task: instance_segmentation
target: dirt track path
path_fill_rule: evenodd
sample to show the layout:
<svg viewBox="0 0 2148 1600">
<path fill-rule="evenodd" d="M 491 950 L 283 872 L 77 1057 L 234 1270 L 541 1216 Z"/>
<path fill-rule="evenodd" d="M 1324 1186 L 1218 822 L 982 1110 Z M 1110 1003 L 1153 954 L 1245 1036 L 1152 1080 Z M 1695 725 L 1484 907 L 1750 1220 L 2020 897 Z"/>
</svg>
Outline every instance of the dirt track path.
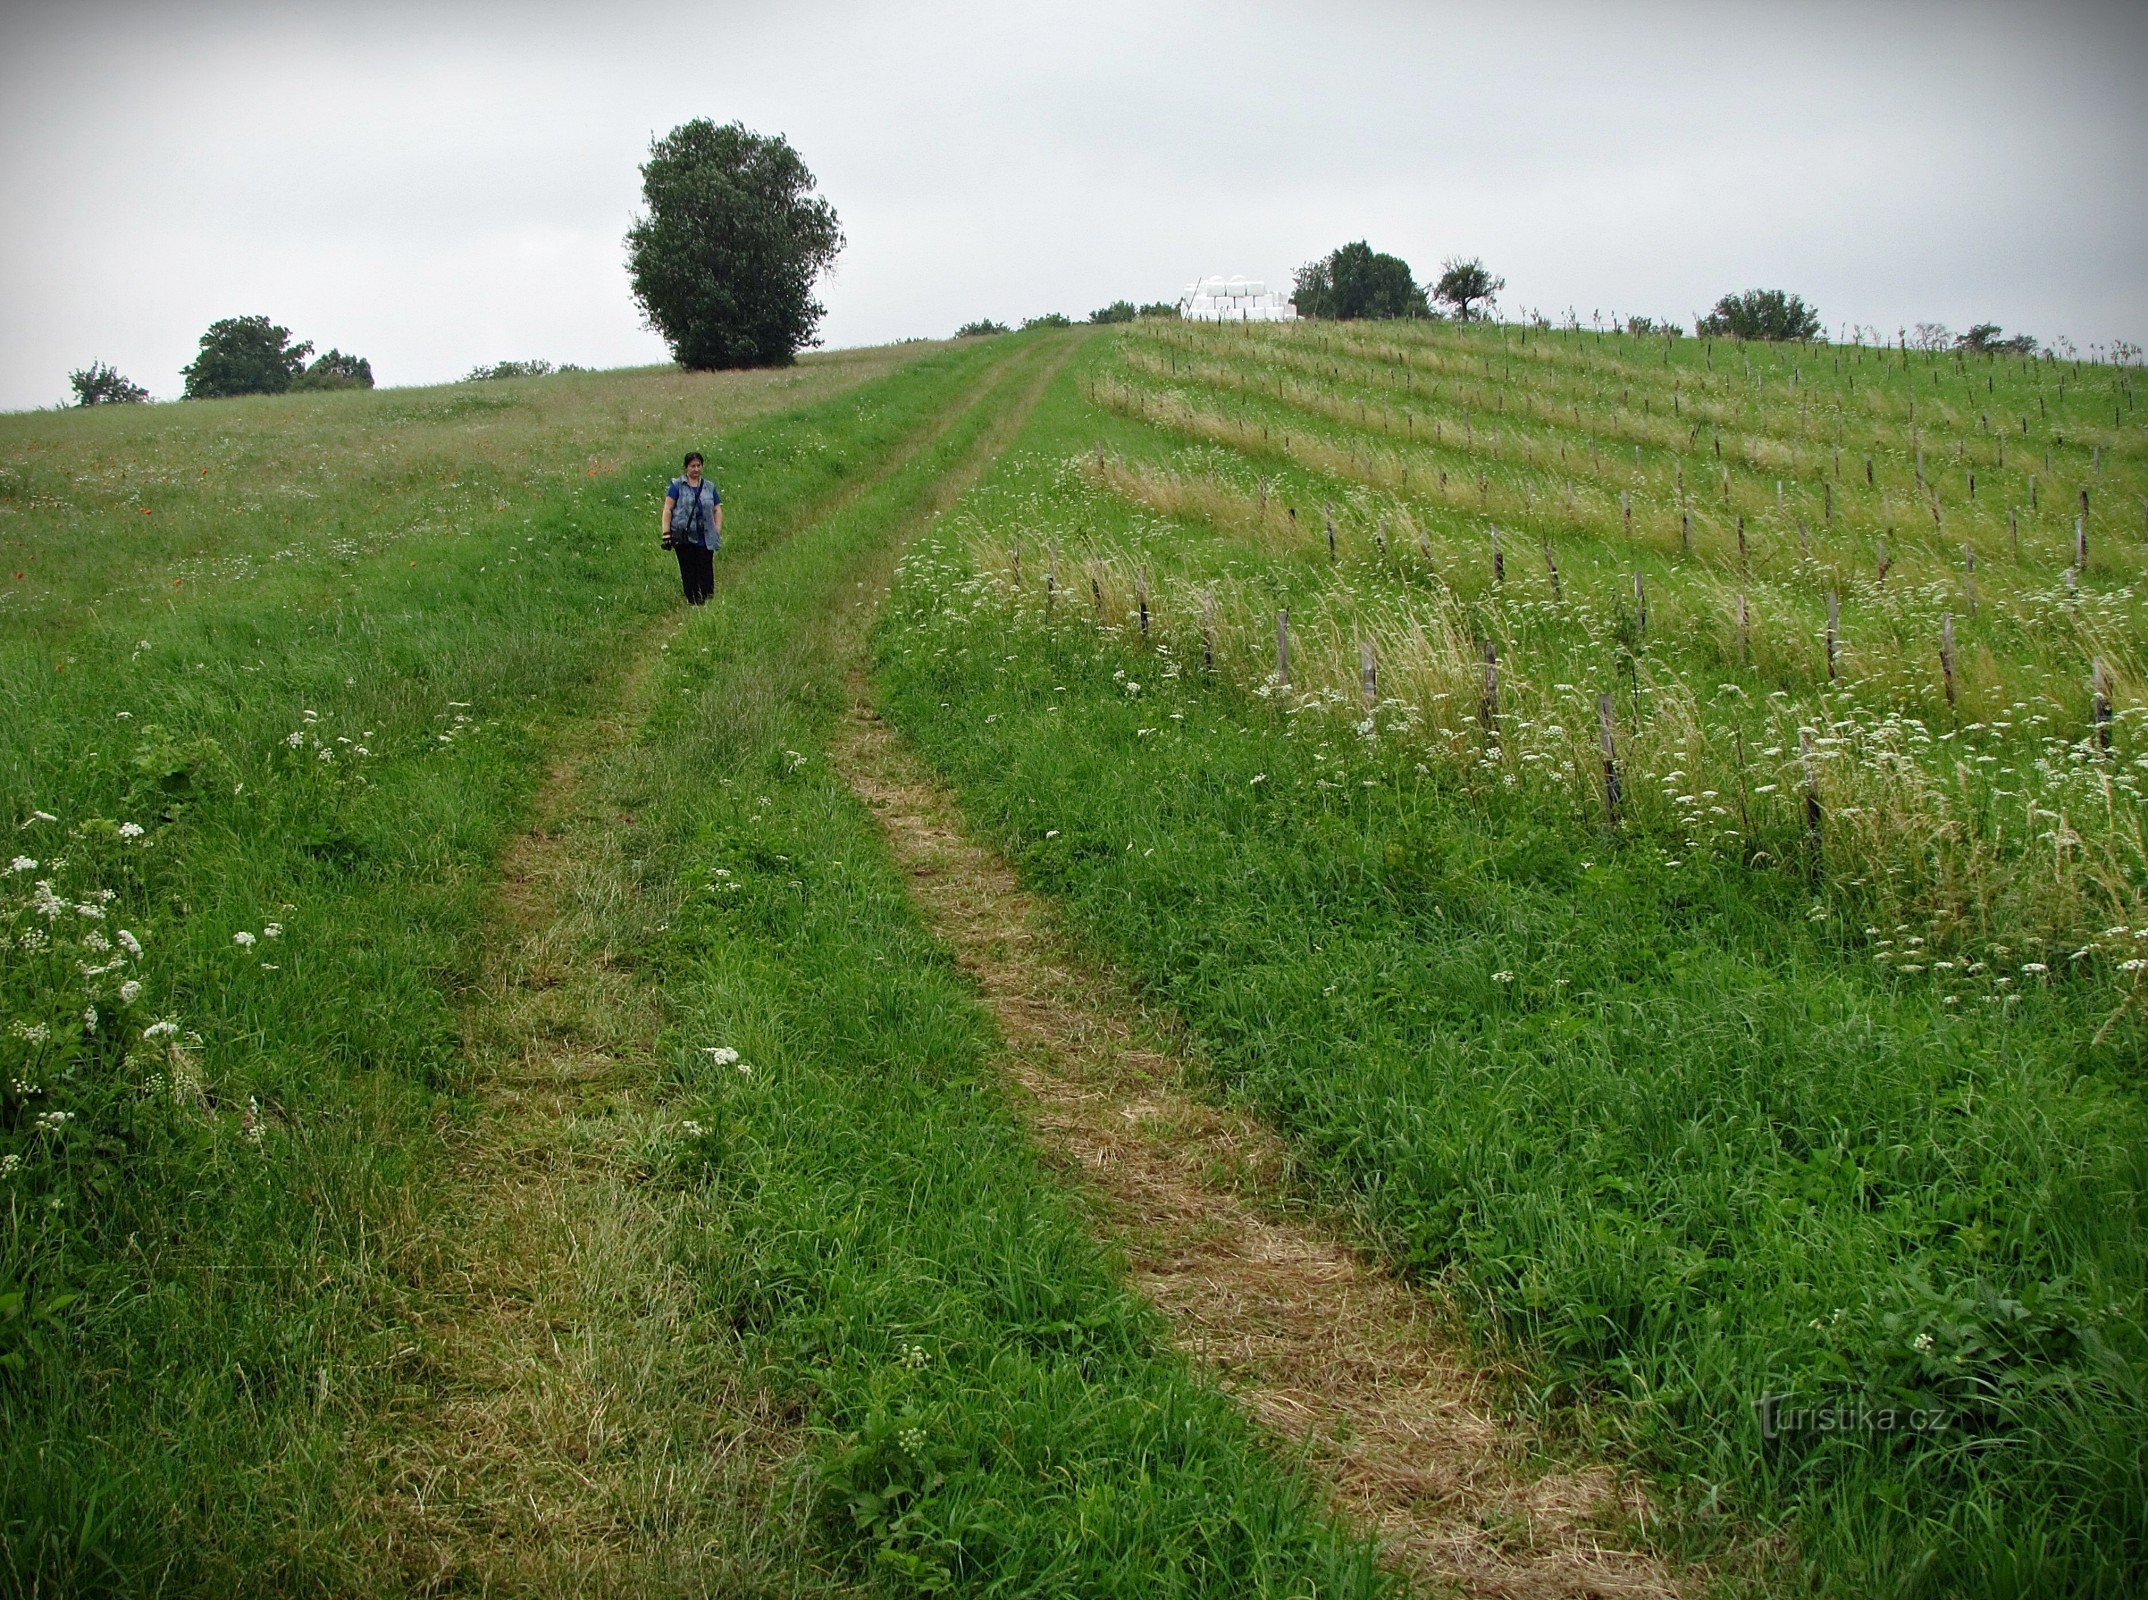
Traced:
<svg viewBox="0 0 2148 1600">
<path fill-rule="evenodd" d="M 635 952 L 672 909 L 643 895 L 622 808 L 640 783 L 636 734 L 649 712 L 663 650 L 688 620 L 680 612 L 625 646 L 626 669 L 599 709 L 565 729 L 534 804 L 532 825 L 505 853 L 495 936 L 463 1015 L 475 1115 L 451 1134 L 455 1179 L 436 1216 L 411 1219 L 401 1258 L 419 1341 L 356 1489 L 377 1593 L 620 1596 L 666 1593 L 838 1596 L 853 1589 L 805 1560 L 812 1540 L 770 1490 L 798 1443 L 742 1378 L 732 1339 L 699 1323 L 693 1287 L 669 1259 L 673 1225 L 666 1191 L 646 1183 L 640 1152 L 662 1123 L 656 1045 L 665 1019 L 661 992 L 638 974 Z M 1031 377 L 1029 358 L 996 366 L 938 420 L 816 510 L 823 518 L 876 489 L 978 405 L 1009 394 L 987 435 L 934 490 L 933 508 L 949 503 L 1005 443 L 1059 362 Z M 858 585 L 839 596 L 849 633 Z"/>
<path fill-rule="evenodd" d="M 1073 954 L 1041 901 L 1022 890 L 1005 862 L 967 837 L 951 798 L 876 714 L 856 678 L 857 704 L 833 755 L 873 810 L 933 929 L 975 981 L 1007 1044 L 1007 1070 L 1023 1091 L 1046 1152 L 1096 1199 L 1107 1231 L 1125 1249 L 1132 1283 L 1164 1311 L 1179 1343 L 1270 1429 L 1306 1450 L 1348 1516 L 1377 1529 L 1394 1565 L 1434 1591 L 1505 1597 L 1669 1596 L 1683 1587 L 1660 1561 L 1614 1536 L 1640 1506 L 1636 1490 L 1603 1468 L 1559 1469 L 1531 1460 L 1528 1439 L 1494 1407 L 1483 1375 L 1469 1363 L 1446 1307 L 1408 1288 L 1313 1222 L 1259 1208 L 1247 1195 L 1284 1192 L 1288 1156 L 1272 1131 L 1185 1092 L 1183 1062 L 1146 1041 L 1140 1006 L 1113 978 Z"/>
</svg>

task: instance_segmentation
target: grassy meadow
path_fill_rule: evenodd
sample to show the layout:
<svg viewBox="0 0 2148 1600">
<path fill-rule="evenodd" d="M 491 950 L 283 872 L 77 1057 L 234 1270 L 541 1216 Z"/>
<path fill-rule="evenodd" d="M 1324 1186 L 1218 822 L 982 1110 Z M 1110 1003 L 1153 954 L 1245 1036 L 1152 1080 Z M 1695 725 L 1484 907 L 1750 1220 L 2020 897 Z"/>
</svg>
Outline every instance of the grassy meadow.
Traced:
<svg viewBox="0 0 2148 1600">
<path fill-rule="evenodd" d="M 1456 1291 L 1484 1336 L 1534 1374 L 1521 1398 L 1658 1469 L 1696 1551 L 1738 1526 L 1778 1529 L 1781 1585 L 1822 1594 L 2109 1595 L 2136 1593 L 2148 1568 L 2142 981 L 2148 954 L 2142 802 L 2148 458 L 2131 369 L 2047 361 L 1446 325 L 1208 327 L 1148 321 L 1091 347 L 994 476 L 907 559 L 875 649 L 886 709 L 960 792 L 973 818 L 1096 946 L 1184 1016 L 1225 1093 L 1289 1133 L 1316 1188 L 1363 1218 L 1402 1264 Z"/>
<path fill-rule="evenodd" d="M 928 944 L 868 816 L 822 760 L 879 574 L 1079 342 L 1045 336 L 817 357 L 788 372 L 708 378 L 634 374 L 7 419 L 0 426 L 0 538 L 17 578 L 0 605 L 0 755 L 13 867 L 1 879 L 0 1591 L 29 1594 L 1098 1592 L 1375 1595 L 1393 1582 L 1234 1408 L 1195 1379 L 1039 1165 L 994 1078 L 990 1029 L 957 972 Z M 576 896 L 557 946 L 589 971 L 560 990 L 660 1024 L 653 1038 L 603 1041 L 616 1058 L 555 1132 L 507 1127 L 494 1175 L 476 1159 L 500 1114 L 479 1065 L 512 1028 L 476 980 L 507 927 L 501 875 L 565 749 L 585 751 L 566 834 Z M 703 446 L 731 507 L 715 602 L 684 617 L 654 514 L 682 442 Z M 562 1192 L 610 1210 L 540 1219 L 523 1236 L 562 1260 L 502 1269 L 470 1185 L 514 1185 L 550 1142 L 602 1178 Z M 499 1325 L 574 1356 L 555 1388 L 538 1349 L 467 1350 L 472 1295 L 531 1300 Z M 501 1485 L 565 1494 L 562 1516 L 525 1527 Z M 549 1278 L 615 1274 L 552 1299 Z"/>
<path fill-rule="evenodd" d="M 1658 1485 L 1642 1540 L 1723 1593 L 2120 1597 L 2148 1577 L 2144 770 L 2148 770 L 2148 455 L 2130 368 L 1450 325 L 1204 327 L 1152 322 L 828 355 L 760 374 L 623 373 L 0 419 L 0 1593 L 1382 1596 L 1406 1587 L 1306 1472 L 1188 1363 L 1032 1142 L 973 986 L 932 936 L 830 748 L 861 684 L 1077 937 L 1177 1018 L 1210 1089 L 1272 1123 L 1299 1163 L 1287 1201 L 1340 1212 L 1401 1270 L 1449 1294 L 1558 1448 L 1640 1465 Z M 687 614 L 654 533 L 661 487 L 686 446 L 705 448 L 729 511 L 713 601 Z M 492 1080 L 549 1048 L 582 1063 L 527 1103 Z"/>
</svg>

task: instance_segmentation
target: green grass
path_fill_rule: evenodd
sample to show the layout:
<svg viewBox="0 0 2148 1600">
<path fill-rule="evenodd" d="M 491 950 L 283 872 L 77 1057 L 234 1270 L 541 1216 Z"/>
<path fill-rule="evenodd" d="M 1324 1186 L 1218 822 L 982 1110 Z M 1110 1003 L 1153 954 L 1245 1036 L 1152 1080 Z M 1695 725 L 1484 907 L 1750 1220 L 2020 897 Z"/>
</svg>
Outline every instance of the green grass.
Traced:
<svg viewBox="0 0 2148 1600">
<path fill-rule="evenodd" d="M 736 1328 L 821 1435 L 809 1467 L 829 1523 L 893 1589 L 1018 1594 L 1341 1595 L 1383 1592 L 1368 1546 L 1329 1525 L 1307 1486 L 1279 1468 L 1242 1414 L 1162 1352 L 1159 1319 L 1127 1289 L 1037 1159 L 995 1076 L 993 1037 L 965 982 L 923 932 L 867 811 L 826 764 L 824 741 L 848 698 L 842 667 L 857 654 L 856 595 L 941 469 L 972 440 L 957 435 L 873 496 L 794 541 L 696 619 L 667 658 L 664 713 L 650 728 L 636 848 L 687 903 L 669 930 L 660 965 L 679 1014 L 675 1045 L 681 1127 L 679 1173 L 696 1193 L 679 1244 L 715 1315 Z M 711 1061 L 715 1048 L 741 1052 L 737 1066 Z"/>
<path fill-rule="evenodd" d="M 38 864 L 0 878 L 0 1156 L 0 1589 L 41 1593 L 386 1593 L 408 1576 L 369 1497 L 434 1336 L 439 1208 L 456 1197 L 447 1134 L 480 1104 L 460 1030 L 497 898 L 500 865 L 566 730 L 614 697 L 677 593 L 653 538 L 655 498 L 682 437 L 708 448 L 731 507 L 717 601 L 674 634 L 645 691 L 650 723 L 585 778 L 624 813 L 621 861 L 650 893 L 620 896 L 603 947 L 662 990 L 671 1065 L 637 1169 L 665 1226 L 670 1278 L 607 1289 L 711 1349 L 651 1354 L 675 1390 L 676 1430 L 735 1428 L 693 1374 L 726 1369 L 790 1421 L 806 1448 L 780 1493 L 813 1530 L 795 1550 L 771 1547 L 797 1517 L 742 1531 L 735 1569 L 768 1590 L 1347 1595 L 1385 1592 L 1367 1543 L 1338 1529 L 1232 1405 L 1194 1380 L 1037 1162 L 993 1075 L 993 1036 L 963 981 L 923 934 L 867 815 L 828 772 L 822 751 L 863 619 L 850 612 L 949 470 L 1060 347 L 1047 336 L 894 359 L 867 354 L 744 379 L 580 378 L 474 389 L 162 408 L 120 417 L 8 419 L 2 508 L 25 577 L 0 610 L 1 779 L 14 848 Z M 81 545 L 109 531 L 144 540 L 124 565 Z M 683 1275 L 693 1306 L 682 1322 L 646 1311 Z M 636 907 L 684 900 L 668 927 L 642 928 Z M 195 458 L 213 445 L 226 484 L 203 486 Z M 750 1076 L 712 1063 L 716 1044 L 743 1050 Z M 160 485 L 148 518 L 132 505 L 142 478 Z"/>
<path fill-rule="evenodd" d="M 1047 403 L 1007 468 L 907 564 L 877 649 L 886 705 L 1030 880 L 1061 898 L 1076 926 L 1185 1017 L 1227 1091 L 1282 1126 L 1338 1201 L 1362 1210 L 1411 1269 L 1453 1282 L 1488 1336 L 1521 1352 L 1537 1396 L 1663 1471 L 1701 1548 L 1718 1510 L 1795 1535 L 1800 1585 L 1826 1594 L 2124 1595 L 2148 1570 L 2143 1116 L 2133 935 L 2143 917 L 2134 690 L 2121 679 L 2114 760 L 2085 742 L 2084 634 L 2040 634 L 2032 555 L 1979 562 L 1985 649 L 2022 712 L 1941 721 L 1892 668 L 1818 688 L 1808 663 L 1729 655 L 1695 617 L 1741 581 L 1808 606 L 1883 522 L 1914 460 L 1875 468 L 1874 500 L 1798 555 L 1794 527 L 1773 522 L 1739 569 L 1720 513 L 1691 558 L 1662 507 L 1627 549 L 1611 469 L 1584 470 L 1589 438 L 1654 438 L 1671 373 L 1706 401 L 1754 523 L 1769 514 L 1776 459 L 1813 468 L 1851 421 L 1899 444 L 1913 394 L 1932 457 L 1973 433 L 1972 380 L 2013 413 L 2056 407 L 2057 370 L 1927 362 L 1601 339 L 1447 330 L 1394 335 L 1316 328 L 1249 335 L 1167 330 L 1089 349 L 1082 391 Z M 1485 549 L 1471 450 L 1485 419 L 1425 452 L 1356 425 L 1349 351 L 1391 345 L 1427 371 L 1471 372 L 1509 450 L 1532 412 L 1545 420 L 1528 471 L 1568 450 L 1580 515 L 1543 483 L 1495 587 Z M 2120 504 L 2142 483 L 2129 374 L 2084 370 L 2035 444 Z M 2115 662 L 2139 660 L 2134 532 L 2101 523 L 2079 606 Z M 1896 527 L 1897 570 L 1855 592 L 1868 629 L 1911 567 L 1921 590 L 1941 580 L 1944 548 Z M 1608 829 L 1594 743 L 1596 693 L 1613 693 L 1629 807 Z M 1824 851 L 1805 854 L 1798 727 L 1842 753 L 1823 768 Z M 1674 625 L 1620 635 L 1617 589 L 1643 561 Z M 2086 842 L 2039 840 L 1985 788 L 2022 788 Z M 1646 473 L 1659 488 L 1714 445 L 1682 420 Z M 1499 738 L 1478 723 L 1482 636 L 1502 647 Z M 1308 620 L 1289 688 L 1273 681 L 1275 610 Z M 1357 640 L 1380 640 L 1381 705 L 1359 706 Z M 1310 350 L 1324 381 L 1275 402 L 1273 381 Z M 2003 778 L 1953 765 L 1971 720 Z M 1812 1411 L 1837 1407 L 1896 1425 L 1823 1430 Z M 1197 359 L 1253 376 L 1230 392 L 1187 370 Z M 1203 672 L 1203 596 L 1215 595 L 1216 672 Z M 1569 587 L 1555 599 L 1535 548 L 1540 527 Z M 1772 1396 L 1796 1425 L 1766 1438 L 1758 1406 Z M 1988 542 L 2004 518 L 1943 508 Z M 1321 502 L 1338 507 L 1338 560 L 1328 561 Z M 1437 492 L 1440 450 L 1466 496 Z M 1159 348 L 1166 377 L 1126 375 Z"/>
<path fill-rule="evenodd" d="M 733 431 L 713 454 L 750 509 L 731 524 L 738 555 L 781 539 L 826 495 L 941 409 L 977 363 L 956 357 L 846 395 L 886 359 L 691 385 L 578 379 L 579 401 L 621 419 L 605 439 L 640 465 L 458 524 L 393 529 L 356 555 L 309 547 L 282 562 L 265 558 L 288 539 L 280 512 L 202 503 L 198 538 L 152 548 L 107 590 L 108 554 L 85 563 L 77 546 L 100 521 L 26 499 L 11 506 L 28 570 L 51 573 L 0 640 L 7 729 L 0 757 L 13 852 L 39 863 L 6 876 L 0 1215 L 0 1357 L 0 1494 L 10 1583 L 52 1588 L 285 1582 L 329 1508 L 336 1453 L 405 1345 L 392 1257 L 398 1217 L 421 1200 L 438 1157 L 434 1120 L 459 1093 L 455 999 L 485 932 L 499 850 L 520 824 L 552 729 L 615 670 L 623 639 L 677 602 L 653 540 L 655 492 L 684 413 L 724 396 L 743 414 L 817 391 L 820 405 Z M 410 444 L 409 408 L 453 405 L 450 394 L 156 408 L 120 420 L 81 417 L 83 470 L 107 448 L 162 471 L 211 435 L 254 464 L 338 449 L 352 526 L 375 497 L 426 523 L 444 504 L 430 472 L 376 486 L 352 468 L 354 441 Z M 53 474 L 60 420 L 11 418 L 10 474 Z M 252 566 L 174 588 L 159 572 L 203 551 Z M 125 928 L 144 948 L 124 969 L 84 977 L 122 951 L 83 944 Z M 527 433 L 470 448 L 543 453 L 544 400 Z M 425 424 L 424 451 L 454 457 L 453 421 Z M 48 920 L 35 903 L 42 880 L 70 907 Z M 287 484 L 256 482 L 266 508 Z"/>
</svg>

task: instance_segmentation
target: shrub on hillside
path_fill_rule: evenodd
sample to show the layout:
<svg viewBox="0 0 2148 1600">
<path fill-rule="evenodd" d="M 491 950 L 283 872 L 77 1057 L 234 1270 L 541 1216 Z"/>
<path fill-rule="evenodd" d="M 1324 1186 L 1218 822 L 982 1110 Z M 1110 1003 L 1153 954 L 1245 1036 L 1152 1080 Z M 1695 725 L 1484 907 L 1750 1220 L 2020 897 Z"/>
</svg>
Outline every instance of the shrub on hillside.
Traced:
<svg viewBox="0 0 2148 1600">
<path fill-rule="evenodd" d="M 1345 320 L 1430 316 L 1424 290 L 1415 283 L 1409 265 L 1399 257 L 1374 251 L 1362 240 L 1340 247 L 1328 256 L 1306 264 L 1295 273 L 1294 303 L 1300 316 Z"/>
<path fill-rule="evenodd" d="M 485 381 L 546 376 L 557 370 L 550 361 L 538 359 L 525 361 L 502 361 L 488 365 L 480 364 L 472 368 L 462 381 L 466 382 Z"/>
<path fill-rule="evenodd" d="M 1163 316 L 1174 317 L 1178 315 L 1179 309 L 1176 303 L 1160 301 L 1141 305 L 1137 314 L 1141 317 Z"/>
<path fill-rule="evenodd" d="M 815 177 L 783 136 L 759 136 L 735 122 L 721 126 L 695 118 L 656 141 L 641 171 L 647 214 L 636 220 L 626 238 L 633 293 L 648 326 L 663 335 L 680 365 L 695 370 L 791 364 L 800 349 L 817 343 L 816 330 L 825 308 L 811 296 L 815 281 L 833 262 L 844 242 L 835 210 L 815 192 Z"/>
<path fill-rule="evenodd" d="M 1011 331 L 1006 324 L 987 318 L 966 323 L 956 330 L 954 337 L 959 339 L 1003 334 Z"/>
<path fill-rule="evenodd" d="M 203 334 L 196 360 L 182 369 L 185 399 L 285 393 L 306 367 L 306 359 L 312 352 L 311 343 L 292 344 L 289 331 L 261 315 L 219 319 Z"/>
<path fill-rule="evenodd" d="M 1106 324 L 1132 322 L 1141 312 L 1131 300 L 1120 299 L 1090 313 L 1088 321 L 1093 324 Z"/>
<path fill-rule="evenodd" d="M 1036 327 L 1057 328 L 1067 328 L 1073 325 L 1070 319 L 1063 314 L 1055 312 L 1049 312 L 1042 315 L 1025 319 L 1021 325 L 1025 329 Z"/>
<path fill-rule="evenodd" d="M 77 408 L 104 404 L 128 404 L 145 402 L 148 398 L 147 390 L 133 383 L 108 365 L 98 362 L 88 368 L 70 372 L 69 380 L 75 394 Z"/>
<path fill-rule="evenodd" d="M 1659 320 L 1644 316 L 1628 316 L 1625 327 L 1628 334 L 1657 336 L 1675 339 L 1684 336 L 1683 324 L 1669 319 Z"/>
<path fill-rule="evenodd" d="M 1969 331 L 1955 340 L 1955 348 L 1967 353 L 2032 355 L 2036 353 L 2038 342 L 2033 335 L 2023 334 L 2004 336 L 2000 325 L 1986 322 L 1973 325 Z"/>
<path fill-rule="evenodd" d="M 1779 290 L 1757 289 L 1721 297 L 1709 314 L 1697 320 L 1697 332 L 1703 336 L 1778 342 L 1813 340 L 1820 336 L 1821 324 L 1817 312 L 1805 304 L 1799 296 Z"/>
<path fill-rule="evenodd" d="M 1432 299 L 1452 308 L 1455 318 L 1460 321 L 1480 320 L 1488 316 L 1505 284 L 1504 278 L 1492 276 L 1479 258 L 1449 257 L 1443 263 L 1442 274 L 1432 288 Z"/>
<path fill-rule="evenodd" d="M 376 385 L 368 359 L 354 355 L 347 355 L 333 348 L 317 358 L 301 373 L 292 380 L 291 388 L 295 390 L 322 390 L 356 388 L 370 389 Z"/>
</svg>

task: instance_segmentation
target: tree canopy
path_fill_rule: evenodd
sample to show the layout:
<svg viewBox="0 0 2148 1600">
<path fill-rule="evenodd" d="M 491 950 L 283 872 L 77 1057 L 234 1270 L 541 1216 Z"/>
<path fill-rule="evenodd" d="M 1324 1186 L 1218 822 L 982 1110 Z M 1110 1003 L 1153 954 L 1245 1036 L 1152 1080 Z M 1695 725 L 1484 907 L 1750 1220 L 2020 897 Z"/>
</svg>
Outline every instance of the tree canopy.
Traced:
<svg viewBox="0 0 2148 1600">
<path fill-rule="evenodd" d="M 376 384 L 368 359 L 331 349 L 317 358 L 292 380 L 291 387 L 297 390 L 320 390 L 354 388 L 372 389 Z"/>
<path fill-rule="evenodd" d="M 1347 320 L 1430 316 L 1430 308 L 1407 263 L 1398 257 L 1373 251 L 1365 240 L 1343 245 L 1328 256 L 1306 264 L 1295 275 L 1294 303 L 1300 316 Z"/>
<path fill-rule="evenodd" d="M 185 399 L 285 393 L 305 369 L 311 343 L 292 345 L 289 330 L 271 323 L 267 317 L 258 315 L 221 319 L 204 332 L 196 360 L 182 369 Z"/>
<path fill-rule="evenodd" d="M 966 338 L 1004 334 L 1010 331 L 1007 325 L 988 318 L 970 321 L 957 329 L 954 338 Z"/>
<path fill-rule="evenodd" d="M 1725 294 L 1708 315 L 1697 320 L 1697 331 L 1704 336 L 1725 336 L 1737 339 L 1781 342 L 1809 340 L 1820 337 L 1821 325 L 1817 312 L 1805 304 L 1799 296 L 1779 290 L 1754 289 L 1740 294 Z"/>
<path fill-rule="evenodd" d="M 1470 321 L 1487 315 L 1507 281 L 1502 277 L 1494 277 L 1479 258 L 1448 257 L 1443 263 L 1442 274 L 1432 288 L 1432 298 L 1451 307 L 1457 320 Z M 1481 304 L 1484 310 L 1474 309 Z"/>
<path fill-rule="evenodd" d="M 1999 324 L 1986 322 L 1975 324 L 1955 341 L 1955 347 L 1966 353 L 2034 355 L 2039 343 L 2033 335 L 2023 334 L 2005 336 Z"/>
<path fill-rule="evenodd" d="M 626 238 L 632 290 L 648 325 L 666 339 L 680 365 L 696 370 L 790 364 L 800 349 L 819 342 L 814 334 L 825 308 L 811 296 L 815 281 L 833 262 L 844 243 L 835 210 L 814 192 L 815 178 L 783 136 L 759 136 L 735 122 L 721 126 L 696 118 L 657 140 L 641 170 L 646 214 L 635 221 Z"/>
<path fill-rule="evenodd" d="M 108 365 L 98 361 L 88 368 L 70 372 L 69 380 L 76 397 L 75 405 L 85 407 L 103 404 L 128 404 L 145 402 L 148 398 L 147 390 L 133 383 Z"/>
</svg>

